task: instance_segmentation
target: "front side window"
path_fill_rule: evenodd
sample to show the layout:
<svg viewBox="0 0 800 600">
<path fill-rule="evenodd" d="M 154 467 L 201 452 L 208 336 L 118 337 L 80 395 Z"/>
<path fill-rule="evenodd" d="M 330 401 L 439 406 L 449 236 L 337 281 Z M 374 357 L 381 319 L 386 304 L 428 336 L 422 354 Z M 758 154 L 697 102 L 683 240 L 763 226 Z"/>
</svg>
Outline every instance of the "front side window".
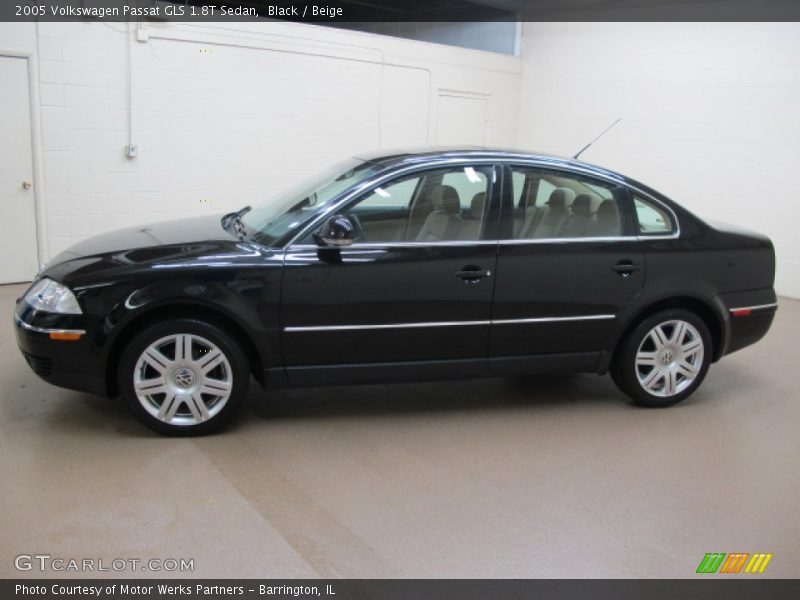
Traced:
<svg viewBox="0 0 800 600">
<path fill-rule="evenodd" d="M 432 170 L 401 177 L 378 187 L 343 212 L 354 222 L 359 233 L 357 243 L 472 241 L 480 239 L 491 177 L 491 167 L 458 166 L 446 169 Z"/>
<path fill-rule="evenodd" d="M 652 202 L 644 199 L 640 196 L 634 194 L 633 201 L 640 235 L 652 235 L 656 234 L 660 235 L 669 234 L 675 230 L 672 221 L 665 210 Z"/>
<path fill-rule="evenodd" d="M 254 207 L 242 217 L 242 222 L 250 235 L 258 242 L 269 245 L 299 227 L 321 208 L 332 201 L 344 191 L 378 172 L 381 167 L 374 163 L 354 158 L 339 163 L 285 191 L 262 205 Z"/>
<path fill-rule="evenodd" d="M 623 235 L 623 228 L 620 204 L 624 196 L 624 190 L 612 184 L 576 175 L 536 168 L 512 167 L 513 209 L 513 230 L 515 239 L 546 239 L 596 237 L 615 237 Z"/>
</svg>

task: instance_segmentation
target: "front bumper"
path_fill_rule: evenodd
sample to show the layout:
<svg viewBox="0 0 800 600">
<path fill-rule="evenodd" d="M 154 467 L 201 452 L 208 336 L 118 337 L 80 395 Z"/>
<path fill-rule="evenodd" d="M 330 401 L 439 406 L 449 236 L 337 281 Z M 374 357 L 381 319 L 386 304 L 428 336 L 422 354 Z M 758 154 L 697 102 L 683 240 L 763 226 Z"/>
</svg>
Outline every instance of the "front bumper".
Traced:
<svg viewBox="0 0 800 600">
<path fill-rule="evenodd" d="M 20 301 L 14 314 L 15 332 L 18 345 L 27 363 L 40 378 L 56 386 L 102 395 L 107 394 L 104 361 L 92 345 L 81 322 L 82 316 L 68 315 L 63 316 L 36 311 L 24 302 Z M 81 332 L 80 338 L 76 340 L 51 339 L 50 333 Z"/>
</svg>

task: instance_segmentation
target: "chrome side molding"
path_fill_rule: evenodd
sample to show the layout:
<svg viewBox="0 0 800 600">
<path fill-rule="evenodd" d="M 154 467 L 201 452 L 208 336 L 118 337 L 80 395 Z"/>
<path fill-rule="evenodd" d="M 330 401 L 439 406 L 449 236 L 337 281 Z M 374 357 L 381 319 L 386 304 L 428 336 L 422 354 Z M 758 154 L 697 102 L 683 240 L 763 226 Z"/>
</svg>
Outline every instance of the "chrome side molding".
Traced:
<svg viewBox="0 0 800 600">
<path fill-rule="evenodd" d="M 300 326 L 287 326 L 283 328 L 284 332 L 344 331 L 355 330 L 404 329 L 441 327 L 479 326 L 492 325 L 519 324 L 591 320 L 613 320 L 616 316 L 612 314 L 599 314 L 597 315 L 587 315 L 560 317 L 540 317 L 513 319 L 506 319 L 462 321 L 421 322 L 382 324 L 348 325 Z"/>
<path fill-rule="evenodd" d="M 748 311 L 766 309 L 773 308 L 777 308 L 779 302 L 775 302 L 771 303 L 759 305 L 745 306 L 740 307 L 730 308 L 729 311 L 731 313 L 743 311 Z"/>
</svg>

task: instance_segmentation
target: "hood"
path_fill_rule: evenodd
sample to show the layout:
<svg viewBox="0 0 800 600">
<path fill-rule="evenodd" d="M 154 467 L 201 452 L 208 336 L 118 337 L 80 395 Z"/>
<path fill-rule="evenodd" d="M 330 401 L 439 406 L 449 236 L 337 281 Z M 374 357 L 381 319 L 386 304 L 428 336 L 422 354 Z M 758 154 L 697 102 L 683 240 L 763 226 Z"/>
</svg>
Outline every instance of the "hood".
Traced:
<svg viewBox="0 0 800 600">
<path fill-rule="evenodd" d="M 211 215 L 119 230 L 89 238 L 69 248 L 54 258 L 39 274 L 70 285 L 93 285 L 97 283 L 139 276 L 143 274 L 166 276 L 176 270 L 263 266 L 265 258 L 274 255 L 274 250 L 240 240 L 222 228 L 219 215 Z"/>
<path fill-rule="evenodd" d="M 225 230 L 221 224 L 221 215 L 211 215 L 163 222 L 118 230 L 94 236 L 72 246 L 53 259 L 52 264 L 89 256 L 121 252 L 127 250 L 144 249 L 159 246 L 184 245 L 200 242 L 218 241 L 237 242 L 237 238 Z"/>
</svg>

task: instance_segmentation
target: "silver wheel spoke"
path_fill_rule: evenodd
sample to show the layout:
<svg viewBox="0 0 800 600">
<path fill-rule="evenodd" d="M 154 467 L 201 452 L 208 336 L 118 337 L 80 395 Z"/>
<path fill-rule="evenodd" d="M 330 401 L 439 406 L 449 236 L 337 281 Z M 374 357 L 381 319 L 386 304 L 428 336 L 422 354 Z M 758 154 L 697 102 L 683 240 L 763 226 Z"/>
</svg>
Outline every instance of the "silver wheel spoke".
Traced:
<svg viewBox="0 0 800 600">
<path fill-rule="evenodd" d="M 159 418 L 163 421 L 170 422 L 174 417 L 181 402 L 177 396 L 168 394 L 164 399 L 158 413 Z"/>
<path fill-rule="evenodd" d="M 655 366 L 657 363 L 657 352 L 651 352 L 639 351 L 636 356 L 636 364 L 640 366 Z"/>
<path fill-rule="evenodd" d="M 673 333 L 670 342 L 674 345 L 680 345 L 682 342 L 688 330 L 687 327 L 687 323 L 683 321 L 678 321 L 674 327 Z"/>
<path fill-rule="evenodd" d="M 157 379 L 146 380 L 135 382 L 134 386 L 137 392 L 141 394 L 150 394 L 148 395 L 167 393 L 167 389 L 165 383 L 164 377 L 160 377 Z"/>
<path fill-rule="evenodd" d="M 224 360 L 224 355 L 218 350 L 209 353 L 196 363 L 203 374 L 207 373 L 211 371 L 221 364 Z"/>
<path fill-rule="evenodd" d="M 645 378 L 641 383 L 644 388 L 649 389 L 654 388 L 656 383 L 663 377 L 663 373 L 659 369 L 654 368 Z"/>
<path fill-rule="evenodd" d="M 209 419 L 209 413 L 200 393 L 195 393 L 186 398 L 186 402 L 191 412 L 197 421 L 203 421 Z"/>
<path fill-rule="evenodd" d="M 657 350 L 661 350 L 667 345 L 669 341 L 666 336 L 661 326 L 659 325 L 654 328 L 649 334 L 654 343 Z"/>
<path fill-rule="evenodd" d="M 676 369 L 677 373 L 682 375 L 688 379 L 694 379 L 698 373 L 699 369 L 693 365 L 684 360 L 678 363 Z"/>
<path fill-rule="evenodd" d="M 231 388 L 230 383 L 225 381 L 217 380 L 206 378 L 205 383 L 200 388 L 200 392 L 219 396 L 223 395 L 229 392 Z"/>
<path fill-rule="evenodd" d="M 175 361 L 178 362 L 189 360 L 191 359 L 191 352 L 192 336 L 188 334 L 177 335 L 175 342 Z"/>
<path fill-rule="evenodd" d="M 160 374 L 163 375 L 172 361 L 168 358 L 156 348 L 150 345 L 145 351 L 142 358 L 146 363 Z"/>
<path fill-rule="evenodd" d="M 702 341 L 698 338 L 690 340 L 681 346 L 681 349 L 685 356 L 689 356 L 693 354 L 698 350 L 702 348 Z"/>
<path fill-rule="evenodd" d="M 176 426 L 189 426 L 199 424 L 215 417 L 226 405 L 233 390 L 233 372 L 226 354 L 212 342 L 198 335 L 185 333 L 178 333 L 156 340 L 143 351 L 134 368 L 133 385 L 136 396 L 143 408 L 152 416 L 160 421 Z M 161 351 L 165 347 L 174 347 L 174 359 L 169 358 Z M 214 376 L 208 377 L 212 371 Z"/>
<path fill-rule="evenodd" d="M 677 377 L 675 371 L 671 369 L 668 369 L 665 374 L 664 391 L 667 396 L 673 396 L 676 392 Z"/>
</svg>

